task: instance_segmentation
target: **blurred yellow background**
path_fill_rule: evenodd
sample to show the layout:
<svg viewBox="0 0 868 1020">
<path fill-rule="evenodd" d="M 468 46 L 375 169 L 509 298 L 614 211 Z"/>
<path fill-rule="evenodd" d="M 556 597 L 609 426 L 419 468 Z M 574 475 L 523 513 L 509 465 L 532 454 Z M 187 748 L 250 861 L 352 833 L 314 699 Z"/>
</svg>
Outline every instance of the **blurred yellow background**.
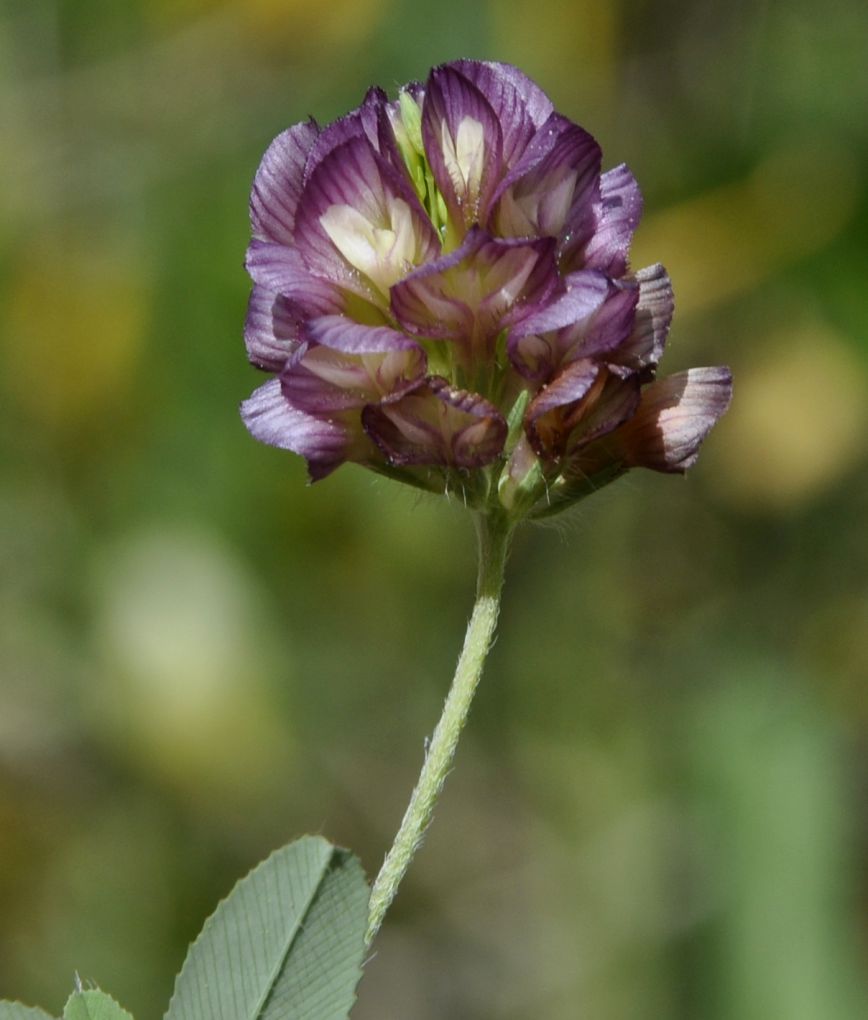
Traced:
<svg viewBox="0 0 868 1020">
<path fill-rule="evenodd" d="M 627 160 L 647 197 L 633 262 L 668 265 L 678 306 L 665 369 L 728 362 L 737 380 L 734 403 L 687 482 L 638 473 L 604 491 L 561 526 L 524 530 L 511 557 L 501 632 L 436 822 L 379 940 L 353 1017 L 425 1020 L 859 1020 L 865 1016 L 868 954 L 868 300 L 868 8 L 859 0 L 718 3 L 417 0 L 7 0 L 0 8 L 0 445 L 0 994 L 60 1011 L 76 969 L 144 1018 L 162 1015 L 188 942 L 232 882 L 279 843 L 313 830 L 355 849 L 373 874 L 402 814 L 460 644 L 474 577 L 472 530 L 461 509 L 414 497 L 351 466 L 307 489 L 301 460 L 257 444 L 243 430 L 236 407 L 260 380 L 243 355 L 248 187 L 262 152 L 275 133 L 313 113 L 322 123 L 355 106 L 370 83 L 394 87 L 458 55 L 513 61 L 541 83 L 561 110 L 599 137 L 607 166 Z"/>
</svg>

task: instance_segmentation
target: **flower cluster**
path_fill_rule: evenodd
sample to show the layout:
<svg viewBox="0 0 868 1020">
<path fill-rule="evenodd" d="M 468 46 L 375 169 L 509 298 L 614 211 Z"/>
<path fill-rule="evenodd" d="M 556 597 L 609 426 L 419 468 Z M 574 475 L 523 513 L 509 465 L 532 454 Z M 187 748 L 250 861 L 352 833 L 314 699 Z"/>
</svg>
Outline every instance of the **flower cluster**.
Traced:
<svg viewBox="0 0 868 1020">
<path fill-rule="evenodd" d="M 304 456 L 314 481 L 349 460 L 431 491 L 457 491 L 475 508 L 502 507 L 513 516 L 544 515 L 594 490 L 635 465 L 681 473 L 695 461 L 701 442 L 730 402 L 731 378 L 726 368 L 694 369 L 654 381 L 673 311 L 672 285 L 661 265 L 630 273 L 627 252 L 643 206 L 638 186 L 625 165 L 601 174 L 601 149 L 588 133 L 559 114 L 539 87 L 510 65 L 464 60 L 434 68 L 425 84 L 408 84 L 393 102 L 379 89 L 370 90 L 359 108 L 321 130 L 313 120 L 291 127 L 272 142 L 256 174 L 251 199 L 252 239 L 246 264 L 254 283 L 244 335 L 251 363 L 276 375 L 242 404 L 243 419 L 254 437 Z"/>
</svg>

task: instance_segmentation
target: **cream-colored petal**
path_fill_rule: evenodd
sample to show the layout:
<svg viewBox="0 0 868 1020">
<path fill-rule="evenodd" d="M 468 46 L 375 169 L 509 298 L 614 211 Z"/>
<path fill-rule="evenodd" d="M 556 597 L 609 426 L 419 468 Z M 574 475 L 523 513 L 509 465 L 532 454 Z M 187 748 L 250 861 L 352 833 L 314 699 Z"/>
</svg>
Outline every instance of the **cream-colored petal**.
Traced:
<svg viewBox="0 0 868 1020">
<path fill-rule="evenodd" d="M 401 199 L 395 198 L 389 203 L 389 225 L 373 222 L 351 205 L 340 204 L 329 207 L 320 218 L 321 226 L 337 249 L 351 265 L 369 278 L 384 294 L 414 266 L 419 248 L 413 217 L 409 205 Z"/>
<path fill-rule="evenodd" d="M 441 136 L 443 156 L 446 168 L 457 196 L 467 202 L 473 204 L 477 203 L 480 194 L 485 152 L 484 128 L 481 122 L 471 117 L 466 117 L 461 120 L 453 140 L 445 119 L 442 124 Z"/>
</svg>

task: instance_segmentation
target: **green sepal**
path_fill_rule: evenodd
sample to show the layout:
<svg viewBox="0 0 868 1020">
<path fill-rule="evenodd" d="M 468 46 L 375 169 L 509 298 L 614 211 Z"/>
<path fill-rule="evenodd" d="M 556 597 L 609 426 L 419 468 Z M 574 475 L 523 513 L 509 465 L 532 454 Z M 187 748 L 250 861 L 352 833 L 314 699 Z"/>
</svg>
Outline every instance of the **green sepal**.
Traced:
<svg viewBox="0 0 868 1020">
<path fill-rule="evenodd" d="M 409 143 L 418 156 L 424 158 L 425 152 L 422 138 L 421 125 L 422 112 L 421 108 L 414 98 L 406 91 L 401 91 L 398 97 L 401 119 Z"/>
<path fill-rule="evenodd" d="M 507 417 L 508 432 L 505 449 L 511 450 L 520 438 L 525 412 L 530 401 L 531 393 L 527 390 L 523 389 L 519 394 L 512 406 Z"/>
<path fill-rule="evenodd" d="M 547 489 L 545 499 L 538 501 L 527 516 L 533 520 L 542 519 L 560 513 L 614 481 L 626 472 L 627 468 L 623 463 L 614 463 L 590 476 L 562 476 Z"/>
<path fill-rule="evenodd" d="M 498 482 L 498 497 L 501 504 L 509 513 L 512 520 L 520 520 L 526 516 L 530 507 L 537 501 L 544 488 L 545 482 L 541 464 L 535 457 L 533 463 L 519 483 L 515 483 L 509 474 L 507 465 Z"/>
</svg>

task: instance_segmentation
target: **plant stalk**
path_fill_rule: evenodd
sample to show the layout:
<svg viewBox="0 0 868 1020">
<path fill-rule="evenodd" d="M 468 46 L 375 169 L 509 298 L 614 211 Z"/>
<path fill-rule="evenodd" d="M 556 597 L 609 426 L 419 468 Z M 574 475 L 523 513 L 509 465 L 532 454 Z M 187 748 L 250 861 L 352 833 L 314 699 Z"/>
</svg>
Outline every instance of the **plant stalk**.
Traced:
<svg viewBox="0 0 868 1020">
<path fill-rule="evenodd" d="M 420 775 L 396 836 L 373 885 L 370 899 L 366 946 L 370 946 L 409 866 L 423 839 L 454 758 L 458 741 L 468 715 L 494 635 L 499 612 L 505 567 L 513 527 L 502 515 L 489 513 L 476 515 L 479 554 L 476 598 L 454 677 L 441 716 L 428 746 Z"/>
</svg>

